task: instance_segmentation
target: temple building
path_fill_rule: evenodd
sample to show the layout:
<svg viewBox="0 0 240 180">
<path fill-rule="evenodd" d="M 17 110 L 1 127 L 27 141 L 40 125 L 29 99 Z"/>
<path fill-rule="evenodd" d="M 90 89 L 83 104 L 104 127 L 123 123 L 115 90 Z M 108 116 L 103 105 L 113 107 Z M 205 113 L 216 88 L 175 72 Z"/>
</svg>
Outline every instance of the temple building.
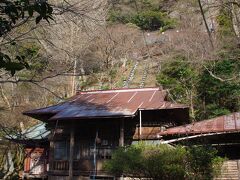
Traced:
<svg viewBox="0 0 240 180">
<path fill-rule="evenodd" d="M 107 174 L 103 168 L 104 161 L 110 159 L 113 150 L 120 146 L 130 145 L 134 141 L 144 140 L 150 138 L 145 135 L 146 129 L 151 128 L 158 132 L 163 128 L 183 125 L 189 122 L 189 110 L 187 106 L 166 101 L 166 91 L 156 88 L 143 88 L 139 89 L 121 89 L 98 91 L 80 91 L 74 96 L 64 102 L 51 106 L 24 112 L 23 114 L 39 120 L 45 123 L 45 127 L 49 132 L 47 137 L 49 144 L 44 147 L 47 152 L 47 165 L 46 172 L 49 179 L 112 179 L 117 178 Z M 26 169 L 26 171 L 31 172 L 31 169 Z M 147 134 L 152 134 L 152 131 Z"/>
</svg>

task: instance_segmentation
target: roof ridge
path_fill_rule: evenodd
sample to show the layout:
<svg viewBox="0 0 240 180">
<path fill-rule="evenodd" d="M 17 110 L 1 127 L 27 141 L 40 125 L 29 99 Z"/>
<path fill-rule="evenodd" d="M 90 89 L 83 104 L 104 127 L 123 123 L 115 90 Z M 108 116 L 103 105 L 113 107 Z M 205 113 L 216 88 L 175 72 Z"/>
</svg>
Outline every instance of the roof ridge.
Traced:
<svg viewBox="0 0 240 180">
<path fill-rule="evenodd" d="M 127 92 L 142 91 L 151 91 L 149 90 L 156 91 L 165 91 L 158 87 L 147 87 L 145 88 L 125 88 L 115 89 L 103 90 L 99 90 L 83 91 L 78 91 L 77 94 L 89 94 L 104 93 L 110 93 L 123 92 Z"/>
</svg>

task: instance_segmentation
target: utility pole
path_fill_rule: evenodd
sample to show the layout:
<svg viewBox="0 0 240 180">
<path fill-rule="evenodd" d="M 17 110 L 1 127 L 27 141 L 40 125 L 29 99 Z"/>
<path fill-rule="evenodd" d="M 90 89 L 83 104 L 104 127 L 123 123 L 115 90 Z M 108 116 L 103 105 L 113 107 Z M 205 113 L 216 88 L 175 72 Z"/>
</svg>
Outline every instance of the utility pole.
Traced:
<svg viewBox="0 0 240 180">
<path fill-rule="evenodd" d="M 72 81 L 72 90 L 71 94 L 72 96 L 75 95 L 76 91 L 76 72 L 77 64 L 77 60 L 75 57 L 74 62 L 73 72 Z"/>
</svg>

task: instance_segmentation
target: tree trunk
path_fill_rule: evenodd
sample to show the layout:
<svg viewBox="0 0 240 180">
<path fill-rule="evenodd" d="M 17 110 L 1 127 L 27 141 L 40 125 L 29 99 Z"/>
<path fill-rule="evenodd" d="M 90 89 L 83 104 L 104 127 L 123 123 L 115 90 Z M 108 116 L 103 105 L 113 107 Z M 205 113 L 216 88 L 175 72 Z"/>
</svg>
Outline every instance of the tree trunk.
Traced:
<svg viewBox="0 0 240 180">
<path fill-rule="evenodd" d="M 239 14 L 239 7 L 236 7 L 232 2 L 231 7 L 232 20 L 233 28 L 234 32 L 239 39 L 240 35 L 240 32 L 239 27 L 240 23 L 239 16 L 240 12 Z"/>
<path fill-rule="evenodd" d="M 208 26 L 206 18 L 204 12 L 201 2 L 201 0 L 198 0 L 199 7 L 201 12 L 201 14 L 203 18 L 204 23 L 208 34 L 210 43 L 212 48 L 214 49 L 214 46 L 211 33 Z"/>
</svg>

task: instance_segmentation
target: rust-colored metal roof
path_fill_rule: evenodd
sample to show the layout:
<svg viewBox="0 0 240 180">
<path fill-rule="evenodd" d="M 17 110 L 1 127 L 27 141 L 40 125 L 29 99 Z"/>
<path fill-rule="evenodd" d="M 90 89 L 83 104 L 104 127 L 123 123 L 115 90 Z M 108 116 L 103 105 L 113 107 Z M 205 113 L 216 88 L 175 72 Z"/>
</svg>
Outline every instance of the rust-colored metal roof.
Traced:
<svg viewBox="0 0 240 180">
<path fill-rule="evenodd" d="M 188 108 L 187 106 L 179 104 L 175 104 L 164 100 L 166 95 L 166 92 L 157 88 L 143 88 L 139 89 L 122 89 L 99 91 L 92 91 L 78 92 L 75 96 L 68 100 L 62 103 L 44 108 L 38 109 L 33 110 L 22 113 L 33 117 L 37 115 L 39 116 L 44 115 L 51 114 L 52 116 L 50 120 L 62 119 L 77 118 L 81 119 L 82 118 L 112 117 L 129 116 L 134 116 L 138 109 L 148 110 L 161 109 Z"/>
<path fill-rule="evenodd" d="M 231 132 L 240 131 L 240 112 L 236 112 L 231 114 L 222 116 L 207 120 L 200 121 L 193 123 L 181 126 L 170 128 L 163 131 L 157 133 L 158 136 L 163 135 L 172 135 L 199 134 L 213 133 L 222 132 Z"/>
</svg>

